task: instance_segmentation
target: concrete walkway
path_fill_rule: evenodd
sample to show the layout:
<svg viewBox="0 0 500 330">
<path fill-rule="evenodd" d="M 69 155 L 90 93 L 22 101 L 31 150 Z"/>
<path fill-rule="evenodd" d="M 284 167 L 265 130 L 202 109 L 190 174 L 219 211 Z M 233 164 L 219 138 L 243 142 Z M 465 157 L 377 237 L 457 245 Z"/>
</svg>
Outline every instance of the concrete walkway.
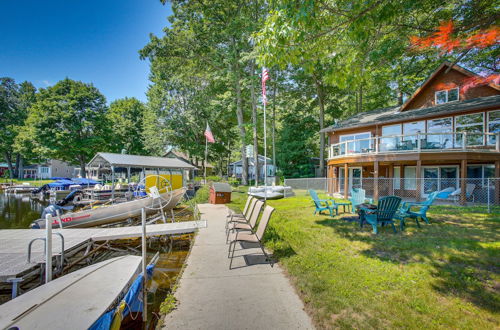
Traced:
<svg viewBox="0 0 500 330">
<path fill-rule="evenodd" d="M 202 219 L 207 221 L 208 226 L 199 230 L 185 269 L 180 281 L 180 285 L 175 295 L 178 301 L 178 308 L 165 317 L 164 328 L 171 329 L 314 329 L 312 322 L 306 313 L 302 302 L 285 276 L 279 265 L 275 264 L 273 268 L 268 264 L 263 264 L 262 252 L 257 248 L 243 248 L 238 244 L 233 265 L 236 269 L 229 270 L 229 260 L 227 256 L 228 245 L 225 244 L 225 223 L 227 208 L 223 205 L 201 204 L 199 208 L 202 214 Z"/>
</svg>

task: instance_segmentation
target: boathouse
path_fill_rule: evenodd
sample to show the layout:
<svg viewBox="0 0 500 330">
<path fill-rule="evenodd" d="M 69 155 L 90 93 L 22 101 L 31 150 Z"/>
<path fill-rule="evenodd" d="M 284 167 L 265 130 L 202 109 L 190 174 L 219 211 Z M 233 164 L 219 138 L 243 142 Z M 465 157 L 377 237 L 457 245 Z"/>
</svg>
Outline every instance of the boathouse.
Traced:
<svg viewBox="0 0 500 330">
<path fill-rule="evenodd" d="M 124 181 L 128 183 L 134 182 L 138 182 L 148 175 L 159 175 L 168 179 L 172 185 L 172 189 L 177 189 L 186 185 L 186 181 L 189 176 L 188 174 L 195 166 L 175 158 L 157 157 L 98 152 L 87 165 L 89 176 L 91 179 L 115 182 L 117 180 Z"/>
</svg>

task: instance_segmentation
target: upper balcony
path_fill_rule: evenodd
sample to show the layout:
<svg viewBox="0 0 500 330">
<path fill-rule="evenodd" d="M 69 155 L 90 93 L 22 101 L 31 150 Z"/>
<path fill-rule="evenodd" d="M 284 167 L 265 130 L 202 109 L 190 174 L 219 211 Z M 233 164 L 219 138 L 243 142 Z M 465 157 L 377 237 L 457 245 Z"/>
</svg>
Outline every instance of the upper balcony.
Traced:
<svg viewBox="0 0 500 330">
<path fill-rule="evenodd" d="M 489 152 L 495 152 L 500 153 L 500 133 L 475 133 L 462 132 L 458 133 L 422 133 L 407 135 L 382 136 L 344 141 L 331 145 L 329 149 L 329 159 L 341 158 L 348 156 L 355 156 L 385 154 L 409 153 L 432 152 L 472 151 Z"/>
</svg>

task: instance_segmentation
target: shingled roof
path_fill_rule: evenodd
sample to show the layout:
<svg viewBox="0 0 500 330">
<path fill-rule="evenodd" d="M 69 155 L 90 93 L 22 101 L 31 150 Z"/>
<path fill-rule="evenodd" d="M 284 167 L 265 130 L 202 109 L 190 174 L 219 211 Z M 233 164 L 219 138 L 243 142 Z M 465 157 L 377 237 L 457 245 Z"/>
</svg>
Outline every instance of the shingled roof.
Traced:
<svg viewBox="0 0 500 330">
<path fill-rule="evenodd" d="M 451 102 L 431 107 L 401 112 L 399 106 L 378 109 L 371 111 L 359 113 L 345 120 L 340 121 L 335 125 L 329 126 L 320 132 L 330 132 L 347 129 L 390 123 L 410 120 L 423 119 L 427 117 L 439 115 L 454 114 L 471 110 L 479 110 L 489 108 L 496 106 L 500 106 L 500 95 L 478 98 L 458 102 Z"/>
</svg>

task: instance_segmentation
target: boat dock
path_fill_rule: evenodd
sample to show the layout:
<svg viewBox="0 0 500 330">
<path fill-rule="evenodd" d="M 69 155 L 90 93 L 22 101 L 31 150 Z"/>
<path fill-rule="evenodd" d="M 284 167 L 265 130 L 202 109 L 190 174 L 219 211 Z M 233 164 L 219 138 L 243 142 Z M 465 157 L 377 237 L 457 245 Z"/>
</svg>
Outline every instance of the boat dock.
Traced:
<svg viewBox="0 0 500 330">
<path fill-rule="evenodd" d="M 262 255 L 260 248 L 247 246 L 243 249 L 238 245 L 234 258 L 233 269 L 229 271 L 228 247 L 225 232 L 225 220 L 229 210 L 223 205 L 202 204 L 197 206 L 201 214 L 201 219 L 207 221 L 208 226 L 199 230 L 187 261 L 187 265 L 182 274 L 175 296 L 178 302 L 178 307 L 164 318 L 163 327 L 169 329 L 314 329 L 311 319 L 304 310 L 304 306 L 279 265 L 270 266 Z"/>
<path fill-rule="evenodd" d="M 6 229 L 0 231 L 0 271 L 0 282 L 14 282 L 40 276 L 45 260 L 44 241 L 38 240 L 45 237 L 45 229 Z M 64 239 L 64 253 L 65 259 L 85 251 L 84 255 L 88 254 L 95 242 L 142 237 L 142 226 L 132 226 L 130 227 L 105 228 L 61 229 L 53 229 L 53 239 L 52 246 L 54 265 L 57 265 L 56 259 L 60 259 L 62 247 L 60 233 Z M 206 226 L 206 222 L 202 221 L 179 222 L 147 225 L 146 232 L 148 237 L 154 236 L 186 234 L 194 232 L 199 228 Z M 30 260 L 28 264 L 28 247 L 33 240 L 37 240 L 33 242 L 31 250 Z M 67 265 L 63 264 L 58 265 L 62 268 Z"/>
</svg>

